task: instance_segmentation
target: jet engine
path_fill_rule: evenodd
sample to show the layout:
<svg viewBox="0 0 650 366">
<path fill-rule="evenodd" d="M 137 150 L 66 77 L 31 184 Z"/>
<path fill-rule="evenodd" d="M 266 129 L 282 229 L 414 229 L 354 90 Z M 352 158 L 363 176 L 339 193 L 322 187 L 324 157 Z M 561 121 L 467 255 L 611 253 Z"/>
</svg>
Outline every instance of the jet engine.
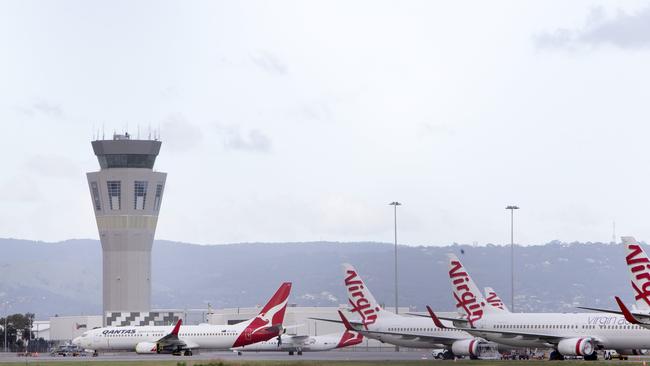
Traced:
<svg viewBox="0 0 650 366">
<path fill-rule="evenodd" d="M 140 342 L 136 345 L 135 349 L 136 353 L 141 354 L 153 354 L 158 353 L 158 347 L 156 343 L 150 342 Z"/>
<path fill-rule="evenodd" d="M 573 338 L 561 340 L 558 344 L 557 350 L 561 355 L 570 356 L 591 356 L 595 352 L 595 348 L 593 340 L 591 338 L 582 337 L 578 338 Z"/>
<path fill-rule="evenodd" d="M 479 351 L 479 344 L 484 343 L 483 339 L 476 338 L 472 338 L 474 339 L 469 339 L 459 340 L 452 343 L 451 349 L 453 353 L 458 356 L 463 356 L 478 357 Z"/>
</svg>

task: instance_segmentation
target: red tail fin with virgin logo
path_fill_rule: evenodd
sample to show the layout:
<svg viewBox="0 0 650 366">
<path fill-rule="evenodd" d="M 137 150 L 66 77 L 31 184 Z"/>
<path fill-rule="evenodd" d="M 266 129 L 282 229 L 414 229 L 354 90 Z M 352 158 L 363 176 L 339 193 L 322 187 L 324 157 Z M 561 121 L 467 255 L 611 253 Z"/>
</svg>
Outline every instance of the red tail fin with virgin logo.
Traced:
<svg viewBox="0 0 650 366">
<path fill-rule="evenodd" d="M 650 259 L 640 244 L 632 237 L 622 237 L 622 241 L 626 251 L 626 263 L 630 273 L 631 283 L 634 293 L 636 304 L 636 308 L 640 310 L 650 310 Z"/>
<path fill-rule="evenodd" d="M 452 291 L 458 312 L 466 317 L 471 327 L 476 321 L 482 318 L 484 313 L 485 301 L 481 293 L 458 258 L 453 254 L 449 254 L 449 276 L 451 281 Z"/>
</svg>

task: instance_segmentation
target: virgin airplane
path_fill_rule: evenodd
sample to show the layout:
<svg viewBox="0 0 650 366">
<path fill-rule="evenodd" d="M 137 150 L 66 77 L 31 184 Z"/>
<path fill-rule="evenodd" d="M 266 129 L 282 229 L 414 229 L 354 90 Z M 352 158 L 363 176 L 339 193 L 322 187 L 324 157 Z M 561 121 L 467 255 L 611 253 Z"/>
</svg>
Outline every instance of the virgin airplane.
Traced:
<svg viewBox="0 0 650 366">
<path fill-rule="evenodd" d="M 341 323 L 348 325 L 348 329 L 356 331 L 368 338 L 404 347 L 419 348 L 446 348 L 444 357 L 449 359 L 455 356 L 467 356 L 471 358 L 479 358 L 481 349 L 491 344 L 480 337 L 473 336 L 464 331 L 448 326 L 439 327 L 434 324 L 427 318 L 399 315 L 382 308 L 376 300 L 354 267 L 349 264 L 343 264 L 344 280 L 352 313 L 357 315 L 359 319 L 348 321 L 341 312 L 341 320 L 324 319 L 318 318 L 320 320 Z"/>
<path fill-rule="evenodd" d="M 622 316 L 593 313 L 511 313 L 488 305 L 468 273 L 455 255 L 449 254 L 449 275 L 454 299 L 461 318 L 449 318 L 437 317 L 432 313 L 432 317 L 441 319 L 452 320 L 457 329 L 464 330 L 477 337 L 482 337 L 494 342 L 517 347 L 537 347 L 552 348 L 551 359 L 557 360 L 569 356 L 581 356 L 588 361 L 597 359 L 596 349 L 615 349 L 621 355 L 637 354 L 637 350 L 650 348 L 650 337 L 647 330 L 629 322 Z"/>
</svg>

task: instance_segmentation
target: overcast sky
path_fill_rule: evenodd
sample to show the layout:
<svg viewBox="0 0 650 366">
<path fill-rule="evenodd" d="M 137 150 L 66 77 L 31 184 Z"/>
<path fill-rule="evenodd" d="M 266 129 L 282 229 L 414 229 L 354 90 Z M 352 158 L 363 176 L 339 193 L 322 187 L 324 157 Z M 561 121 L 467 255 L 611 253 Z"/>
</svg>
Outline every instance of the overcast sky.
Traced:
<svg viewBox="0 0 650 366">
<path fill-rule="evenodd" d="M 40 1 L 0 1 L 0 162 L 0 236 L 55 241 L 72 238 L 98 238 L 85 173 L 100 169 L 89 143 L 97 131 L 127 130 L 144 138 L 150 126 L 161 131 L 163 144 L 155 169 L 169 173 L 156 238 L 207 244 L 256 241 L 393 241 L 393 212 L 388 202 L 399 200 L 400 242 L 408 244 L 505 243 L 510 241 L 508 203 L 521 206 L 515 217 L 516 242 L 532 245 L 549 241 L 610 241 L 614 219 L 618 233 L 650 241 L 650 3 L 637 1 L 258 1 Z"/>
</svg>

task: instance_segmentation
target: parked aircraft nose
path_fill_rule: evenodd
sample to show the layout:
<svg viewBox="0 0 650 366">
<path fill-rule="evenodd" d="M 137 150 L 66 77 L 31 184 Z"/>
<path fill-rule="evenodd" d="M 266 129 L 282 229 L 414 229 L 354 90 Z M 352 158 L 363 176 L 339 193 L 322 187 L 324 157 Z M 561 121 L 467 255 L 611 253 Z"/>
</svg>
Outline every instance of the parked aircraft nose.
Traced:
<svg viewBox="0 0 650 366">
<path fill-rule="evenodd" d="M 77 337 L 72 340 L 72 344 L 76 346 L 81 346 L 81 341 L 82 337 Z"/>
</svg>

